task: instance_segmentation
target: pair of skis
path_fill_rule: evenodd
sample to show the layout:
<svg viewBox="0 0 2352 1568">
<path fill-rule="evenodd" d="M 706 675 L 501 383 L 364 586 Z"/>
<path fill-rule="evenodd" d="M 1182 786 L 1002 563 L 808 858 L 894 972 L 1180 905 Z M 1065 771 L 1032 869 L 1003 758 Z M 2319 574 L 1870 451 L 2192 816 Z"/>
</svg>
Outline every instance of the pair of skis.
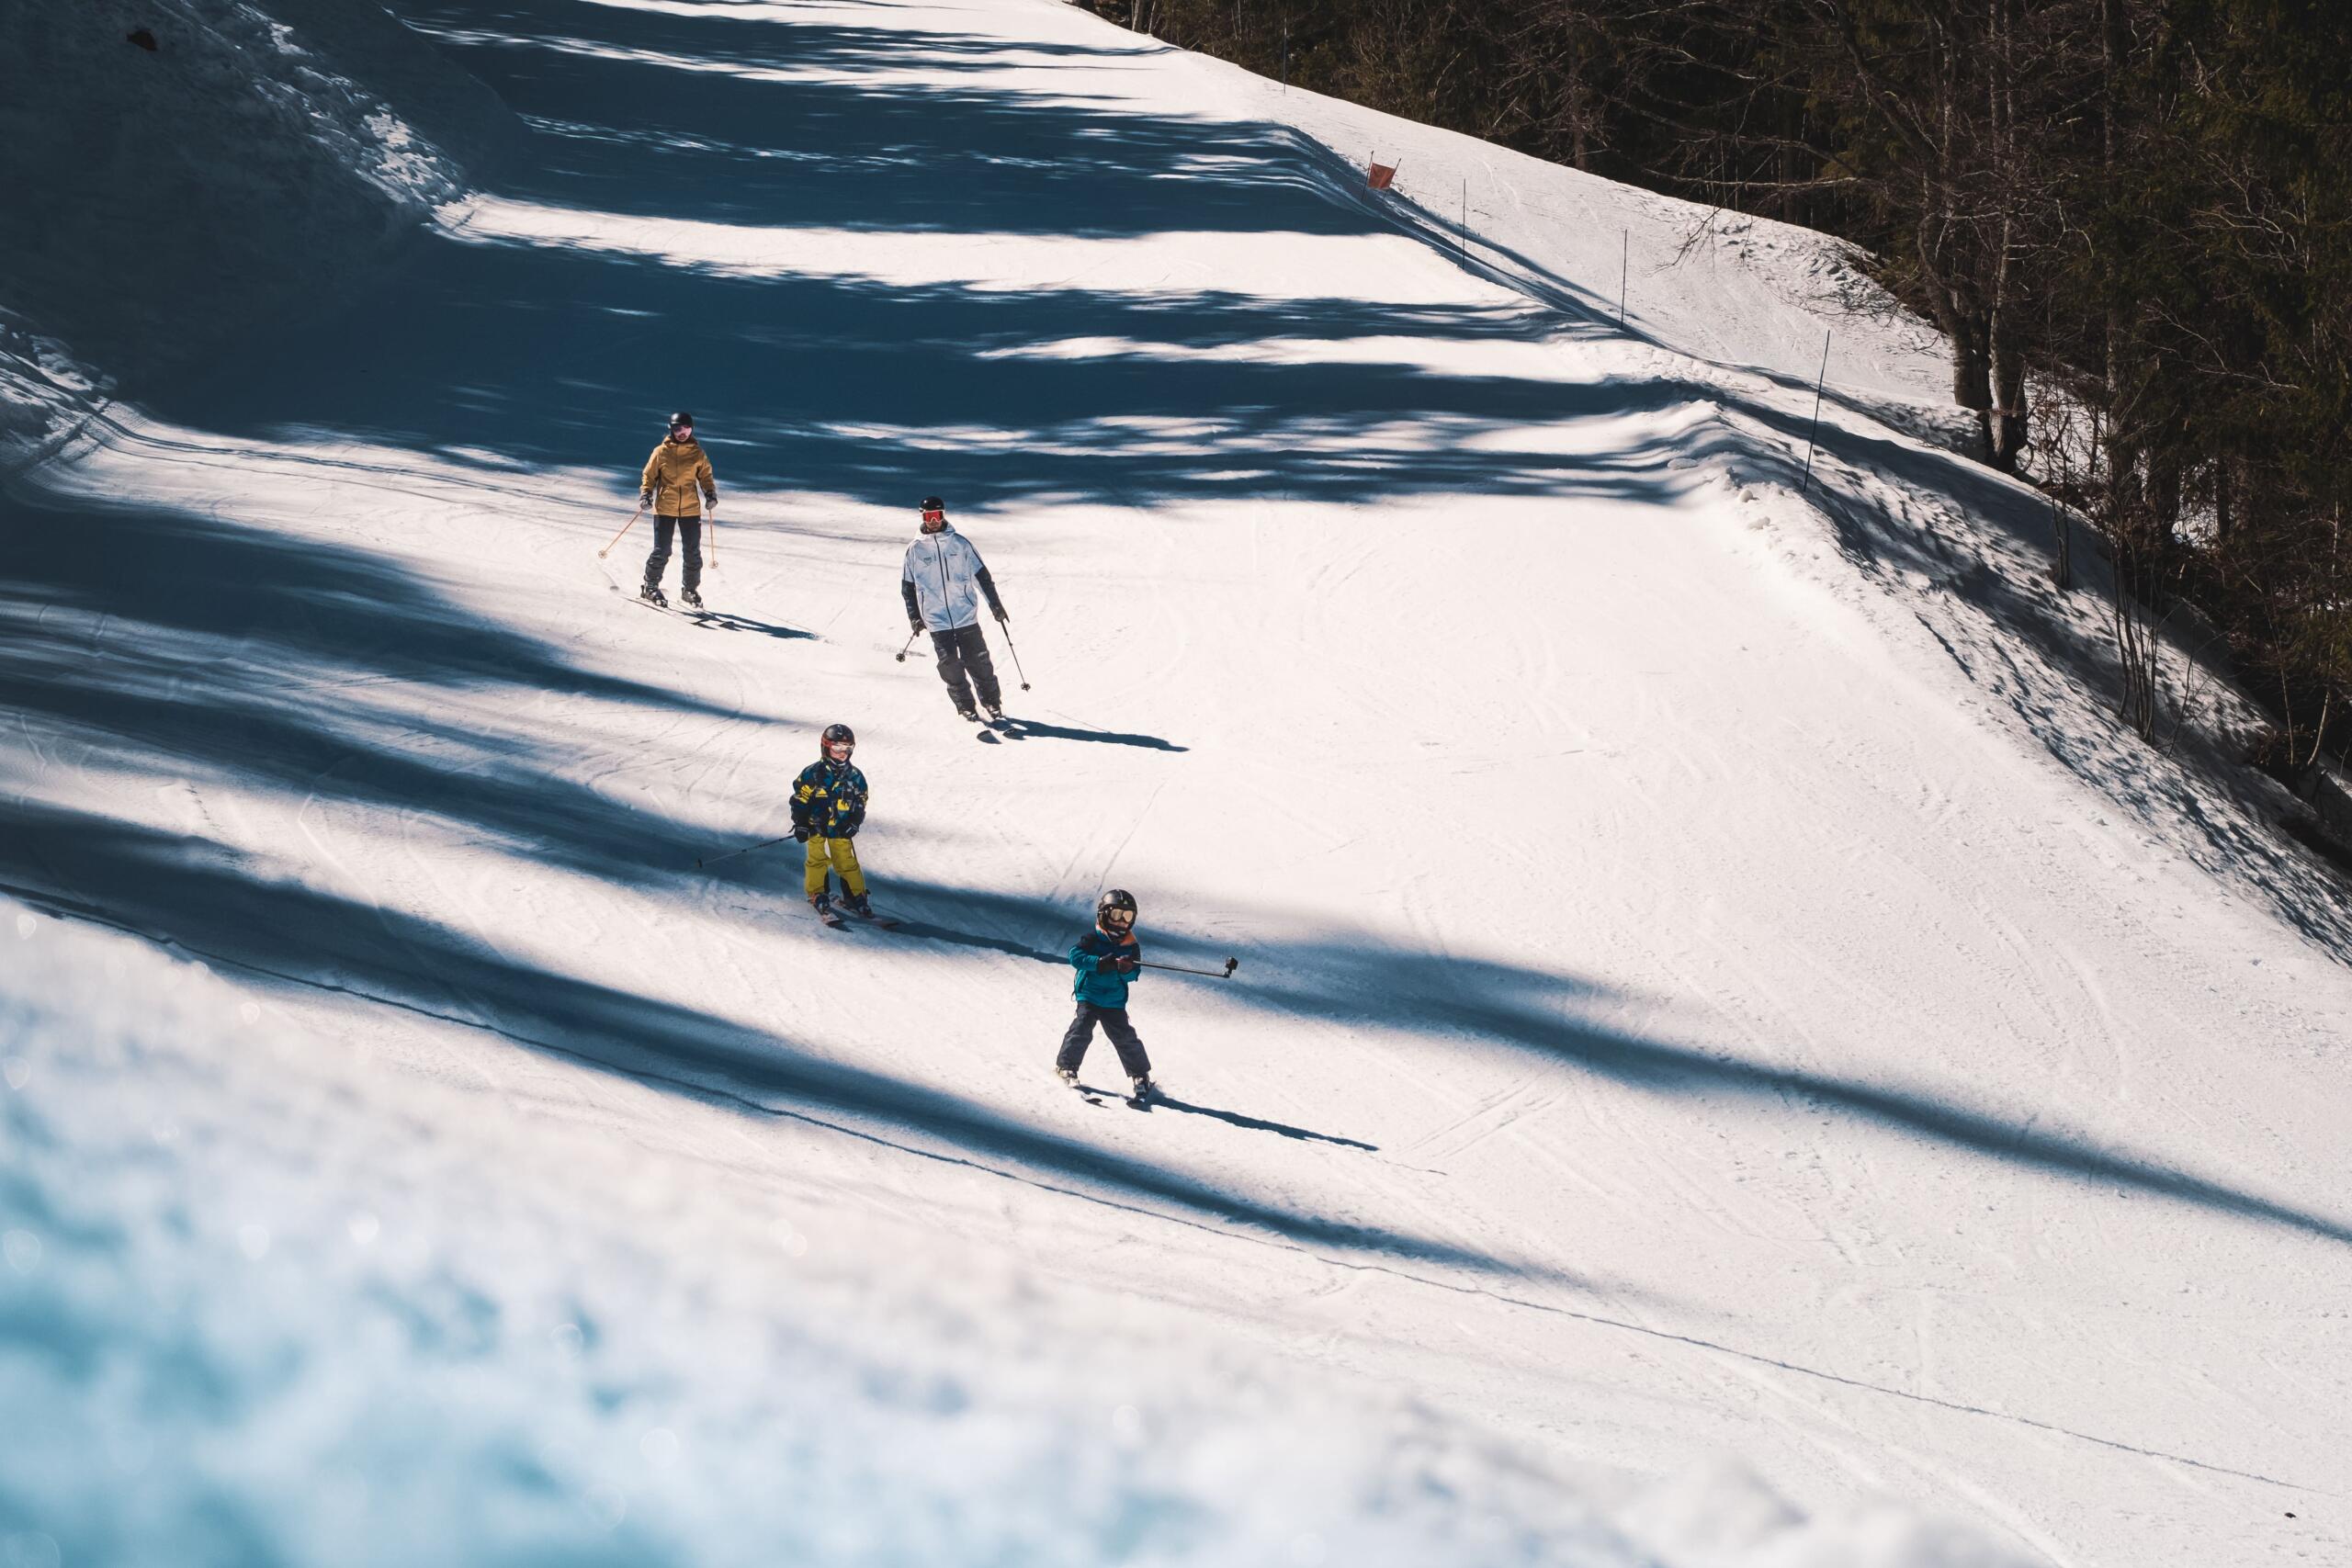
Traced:
<svg viewBox="0 0 2352 1568">
<path fill-rule="evenodd" d="M 1084 1083 L 1072 1075 L 1064 1077 L 1057 1067 L 1057 1077 L 1090 1104 L 1101 1104 L 1113 1098 L 1119 1099 L 1133 1109 L 1148 1110 L 1152 1102 L 1161 1097 L 1157 1079 L 1147 1080 L 1146 1088 L 1139 1093 L 1133 1090 L 1124 1094 L 1103 1089 Z"/>
<path fill-rule="evenodd" d="M 963 716 L 977 726 L 976 738 L 983 743 L 999 743 L 1001 739 L 1026 739 L 1027 733 L 1020 719 L 1001 714 L 993 718 L 981 717 L 977 712 Z"/>
<path fill-rule="evenodd" d="M 829 902 L 824 905 L 813 907 L 815 915 L 830 929 L 844 929 L 848 922 L 842 909 Z M 886 931 L 897 931 L 904 923 L 899 919 L 877 912 L 860 914 L 854 908 L 847 911 L 866 922 Z"/>
</svg>

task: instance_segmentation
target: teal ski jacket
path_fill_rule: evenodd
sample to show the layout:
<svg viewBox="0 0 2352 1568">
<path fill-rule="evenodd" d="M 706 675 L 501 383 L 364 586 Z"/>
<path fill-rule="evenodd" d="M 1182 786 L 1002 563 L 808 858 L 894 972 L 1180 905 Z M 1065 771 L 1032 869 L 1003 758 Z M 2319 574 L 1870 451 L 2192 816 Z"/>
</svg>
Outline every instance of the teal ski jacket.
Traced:
<svg viewBox="0 0 2352 1568">
<path fill-rule="evenodd" d="M 1076 972 L 1074 986 L 1075 999 L 1099 1008 L 1125 1010 L 1130 986 L 1140 976 L 1097 970 L 1098 961 L 1106 956 L 1121 956 L 1141 961 L 1142 947 L 1139 941 L 1115 942 L 1098 930 L 1090 931 L 1069 949 L 1069 960 Z"/>
</svg>

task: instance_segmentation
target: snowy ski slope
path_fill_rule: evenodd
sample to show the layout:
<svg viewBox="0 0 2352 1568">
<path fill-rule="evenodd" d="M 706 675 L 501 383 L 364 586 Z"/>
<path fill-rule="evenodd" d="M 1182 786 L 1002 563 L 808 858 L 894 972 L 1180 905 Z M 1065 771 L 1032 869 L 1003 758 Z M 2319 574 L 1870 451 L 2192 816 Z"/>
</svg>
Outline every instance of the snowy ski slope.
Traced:
<svg viewBox="0 0 2352 1568">
<path fill-rule="evenodd" d="M 2040 507 L 1940 448 L 1936 346 L 1817 235 L 1705 212 L 1254 79 L 1046 0 L 395 0 L 394 8 L 526 117 L 532 136 L 357 308 L 272 334 L 100 423 L 11 496 L 0 596 L 4 1176 L 0 1429 L 0 1537 L 73 1562 L 2318 1564 L 2352 1553 L 2350 909 L 2198 742 L 2161 758 L 2112 728 L 2095 592 L 2053 594 Z M 903 638 L 897 562 L 933 490 L 987 555 L 1015 620 L 1026 738 L 976 740 Z M 1135 889 L 1154 957 L 1241 967 L 1230 983 L 1147 975 L 1134 1007 L 1170 1099 L 1149 1112 L 1069 1096 L 1047 1072 L 1069 999 L 1062 953 L 1103 886 Z M 860 853 L 903 931 L 824 931 L 799 902 L 796 850 L 695 861 L 786 830 L 783 792 L 830 720 L 854 724 L 875 796 Z M 598 564 L 668 410 L 694 409 L 723 489 L 708 626 L 630 606 L 644 525 Z M 1813 495 L 1796 497 L 1824 330 L 1836 333 Z M 1369 152 L 1403 160 L 1398 196 L 1362 188 Z"/>
</svg>

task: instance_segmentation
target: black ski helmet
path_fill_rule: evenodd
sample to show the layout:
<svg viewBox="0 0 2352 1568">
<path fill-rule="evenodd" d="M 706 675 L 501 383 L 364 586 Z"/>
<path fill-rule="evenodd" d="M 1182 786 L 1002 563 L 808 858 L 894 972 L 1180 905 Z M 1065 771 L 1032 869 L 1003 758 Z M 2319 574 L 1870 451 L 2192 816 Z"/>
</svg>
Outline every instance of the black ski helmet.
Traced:
<svg viewBox="0 0 2352 1568">
<path fill-rule="evenodd" d="M 673 432 L 682 428 L 692 428 L 695 423 L 693 415 L 690 412 L 680 411 L 672 412 L 668 421 L 668 429 Z"/>
<path fill-rule="evenodd" d="M 1102 893 L 1098 899 L 1096 907 L 1097 928 L 1102 928 L 1111 915 L 1123 912 L 1126 917 L 1125 925 L 1131 929 L 1137 912 L 1136 903 L 1132 894 L 1122 888 L 1113 888 Z"/>
<path fill-rule="evenodd" d="M 837 744 L 854 749 L 855 745 L 855 736 L 850 726 L 842 723 L 834 723 L 827 727 L 820 737 L 820 753 L 830 760 L 831 748 Z"/>
<path fill-rule="evenodd" d="M 943 498 L 933 495 L 923 498 L 920 504 L 920 510 L 926 513 L 934 511 L 943 512 L 946 509 Z"/>
</svg>

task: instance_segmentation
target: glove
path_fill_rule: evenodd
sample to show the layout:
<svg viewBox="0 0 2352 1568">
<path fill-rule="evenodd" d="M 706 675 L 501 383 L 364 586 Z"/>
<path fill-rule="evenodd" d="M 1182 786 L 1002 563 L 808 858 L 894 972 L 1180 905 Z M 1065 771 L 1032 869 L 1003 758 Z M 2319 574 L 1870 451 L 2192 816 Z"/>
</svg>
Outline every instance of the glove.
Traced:
<svg viewBox="0 0 2352 1568">
<path fill-rule="evenodd" d="M 650 487 L 640 490 L 639 509 L 649 508 L 653 502 L 653 490 Z"/>
<path fill-rule="evenodd" d="M 1114 960 L 1119 974 L 1131 975 L 1136 972 L 1140 962 L 1132 956 L 1121 955 Z"/>
<path fill-rule="evenodd" d="M 1100 974 L 1108 974 L 1118 972 L 1123 961 L 1114 955 L 1105 955 L 1097 959 L 1095 965 L 1096 972 Z"/>
<path fill-rule="evenodd" d="M 992 607 L 995 619 L 1001 625 L 1009 622 L 1009 615 L 1000 604 Z"/>
<path fill-rule="evenodd" d="M 919 619 L 910 622 L 910 637 L 919 636 L 924 629 L 922 624 Z"/>
<path fill-rule="evenodd" d="M 807 824 L 796 824 L 791 834 L 797 841 L 807 842 L 813 834 L 813 826 Z"/>
</svg>

